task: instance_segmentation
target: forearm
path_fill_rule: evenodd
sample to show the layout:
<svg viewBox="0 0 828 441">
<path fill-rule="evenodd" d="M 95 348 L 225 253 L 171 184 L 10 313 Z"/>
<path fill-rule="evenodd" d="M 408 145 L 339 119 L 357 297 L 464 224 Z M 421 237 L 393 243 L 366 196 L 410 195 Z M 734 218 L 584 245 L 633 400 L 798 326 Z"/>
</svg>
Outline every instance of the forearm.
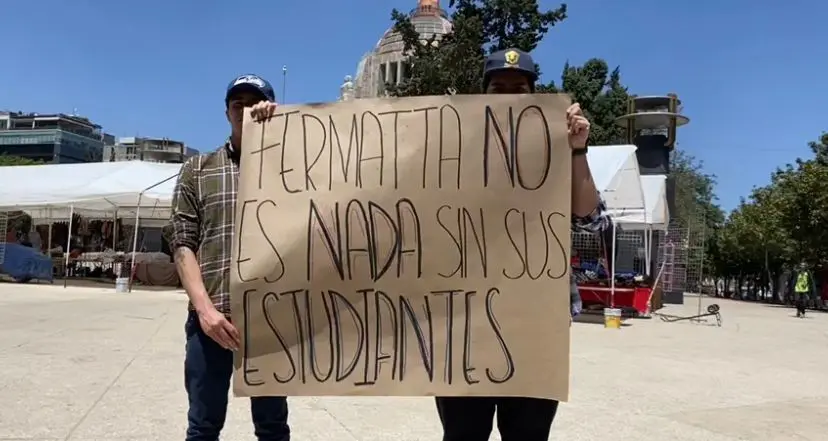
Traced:
<svg viewBox="0 0 828 441">
<path fill-rule="evenodd" d="M 174 255 L 175 265 L 183 287 L 196 311 L 200 311 L 212 305 L 212 302 L 208 294 L 204 284 L 200 268 L 195 254 L 190 248 L 183 246 L 179 246 L 175 251 Z"/>
<path fill-rule="evenodd" d="M 587 216 L 595 210 L 599 203 L 599 196 L 588 165 L 587 159 L 585 154 L 573 155 L 572 162 L 572 180 L 571 209 L 573 215 L 583 217 Z"/>
</svg>

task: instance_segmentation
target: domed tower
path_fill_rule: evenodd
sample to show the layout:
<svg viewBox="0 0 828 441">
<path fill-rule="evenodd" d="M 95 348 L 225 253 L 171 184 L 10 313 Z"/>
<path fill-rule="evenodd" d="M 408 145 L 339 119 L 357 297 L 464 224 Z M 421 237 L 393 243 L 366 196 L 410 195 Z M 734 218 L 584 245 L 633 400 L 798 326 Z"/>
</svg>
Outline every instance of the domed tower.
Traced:
<svg viewBox="0 0 828 441">
<path fill-rule="evenodd" d="M 407 74 L 404 50 L 404 43 L 400 34 L 395 32 L 393 26 L 387 30 L 371 52 L 365 55 L 358 65 L 355 83 L 355 98 L 369 98 L 383 96 L 384 85 L 388 83 L 397 84 L 403 80 Z M 420 37 L 421 42 L 425 43 L 433 37 L 439 38 L 452 31 L 452 25 L 446 12 L 442 9 L 438 0 L 418 0 L 418 6 L 410 12 L 410 19 Z"/>
</svg>

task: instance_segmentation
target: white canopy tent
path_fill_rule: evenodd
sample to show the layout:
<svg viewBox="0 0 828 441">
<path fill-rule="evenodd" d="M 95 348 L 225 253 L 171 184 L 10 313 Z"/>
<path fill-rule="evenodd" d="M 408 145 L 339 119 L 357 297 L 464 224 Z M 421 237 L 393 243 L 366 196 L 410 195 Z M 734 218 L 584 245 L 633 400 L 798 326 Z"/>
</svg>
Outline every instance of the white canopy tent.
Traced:
<svg viewBox="0 0 828 441">
<path fill-rule="evenodd" d="M 66 243 L 71 243 L 73 213 L 78 212 L 91 218 L 116 217 L 134 218 L 133 250 L 131 268 L 135 267 L 135 250 L 137 246 L 139 218 L 158 219 L 169 218 L 173 189 L 181 165 L 132 161 L 92 163 L 3 167 L 0 177 L 0 211 L 22 210 L 28 213 L 35 221 L 48 221 L 50 225 L 49 235 L 51 240 L 51 223 L 57 219 L 69 221 L 69 236 Z M 66 267 L 69 262 L 69 249 L 64 252 Z"/>
<path fill-rule="evenodd" d="M 641 176 L 636 155 L 637 147 L 632 145 L 616 145 L 591 147 L 587 157 L 596 186 L 601 193 L 613 222 L 614 229 L 619 225 L 628 230 L 644 231 L 645 267 L 647 275 L 651 273 L 651 247 L 653 230 L 666 230 L 669 223 L 669 216 L 666 197 L 666 175 Z M 613 274 L 610 283 L 610 305 L 614 306 L 615 278 Z M 616 250 L 617 233 L 613 230 L 612 249 Z"/>
<path fill-rule="evenodd" d="M 626 229 L 631 230 L 666 230 L 670 219 L 666 196 L 666 175 L 647 175 L 640 177 L 644 195 L 645 205 L 645 210 L 634 210 L 619 216 L 614 220 Z"/>
<path fill-rule="evenodd" d="M 181 165 L 132 161 L 73 164 L 23 166 L 3 167 L 0 177 L 0 211 L 23 210 L 36 219 L 67 219 L 69 211 L 84 213 L 90 216 L 107 216 L 117 212 L 121 215 L 131 217 L 140 209 L 144 218 L 168 218 L 175 178 L 179 172 Z"/>
<path fill-rule="evenodd" d="M 604 200 L 611 215 L 615 218 L 620 217 L 627 213 L 645 210 L 645 201 L 636 154 L 637 147 L 633 145 L 614 145 L 612 146 L 599 146 L 591 147 L 586 155 L 594 181 Z"/>
</svg>

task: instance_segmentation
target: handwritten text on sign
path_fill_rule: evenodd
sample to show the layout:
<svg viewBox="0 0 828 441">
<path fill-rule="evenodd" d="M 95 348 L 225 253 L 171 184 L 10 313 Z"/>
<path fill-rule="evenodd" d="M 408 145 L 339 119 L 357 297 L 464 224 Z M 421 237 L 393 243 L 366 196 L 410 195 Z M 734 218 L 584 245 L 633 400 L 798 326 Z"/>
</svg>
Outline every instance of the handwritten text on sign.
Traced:
<svg viewBox="0 0 828 441">
<path fill-rule="evenodd" d="M 237 355 L 234 388 L 237 395 L 512 395 L 566 399 L 568 395 L 569 343 L 568 268 L 571 155 L 567 146 L 565 112 L 569 97 L 554 95 L 476 96 L 365 100 L 334 104 L 280 107 L 278 114 L 264 124 L 245 121 L 232 277 L 233 319 L 244 339 Z"/>
</svg>

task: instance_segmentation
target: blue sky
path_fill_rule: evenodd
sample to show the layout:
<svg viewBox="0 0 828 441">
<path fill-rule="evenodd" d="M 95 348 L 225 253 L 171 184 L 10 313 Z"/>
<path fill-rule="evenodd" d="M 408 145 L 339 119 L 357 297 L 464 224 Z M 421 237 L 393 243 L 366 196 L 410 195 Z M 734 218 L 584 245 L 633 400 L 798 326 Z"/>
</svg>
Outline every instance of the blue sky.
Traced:
<svg viewBox="0 0 828 441">
<path fill-rule="evenodd" d="M 288 66 L 286 102 L 333 101 L 344 76 L 353 73 L 362 54 L 371 49 L 388 26 L 391 8 L 412 9 L 417 0 L 320 0 L 309 2 L 280 0 L 214 1 L 179 0 L 175 1 L 42 0 L 34 2 L 16 2 L 14 8 L 4 8 L 0 18 L 4 39 L 0 69 L 0 109 L 84 114 L 117 136 L 147 135 L 179 139 L 202 151 L 222 143 L 228 132 L 222 99 L 226 85 L 235 75 L 251 72 L 266 76 L 281 93 L 283 64 Z M 756 185 L 764 185 L 776 167 L 808 153 L 806 143 L 828 128 L 825 104 L 828 97 L 828 29 L 824 24 L 828 3 L 815 0 L 790 0 L 782 4 L 742 0 L 683 2 L 656 0 L 577 0 L 569 3 L 569 19 L 552 29 L 534 55 L 549 77 L 557 77 L 566 59 L 575 65 L 595 56 L 621 66 L 623 80 L 636 95 L 678 93 L 692 122 L 678 132 L 679 145 L 704 162 L 706 171 L 718 175 L 717 191 L 723 208 L 730 209 Z M 542 6 L 551 7 L 558 3 L 541 0 Z"/>
</svg>

